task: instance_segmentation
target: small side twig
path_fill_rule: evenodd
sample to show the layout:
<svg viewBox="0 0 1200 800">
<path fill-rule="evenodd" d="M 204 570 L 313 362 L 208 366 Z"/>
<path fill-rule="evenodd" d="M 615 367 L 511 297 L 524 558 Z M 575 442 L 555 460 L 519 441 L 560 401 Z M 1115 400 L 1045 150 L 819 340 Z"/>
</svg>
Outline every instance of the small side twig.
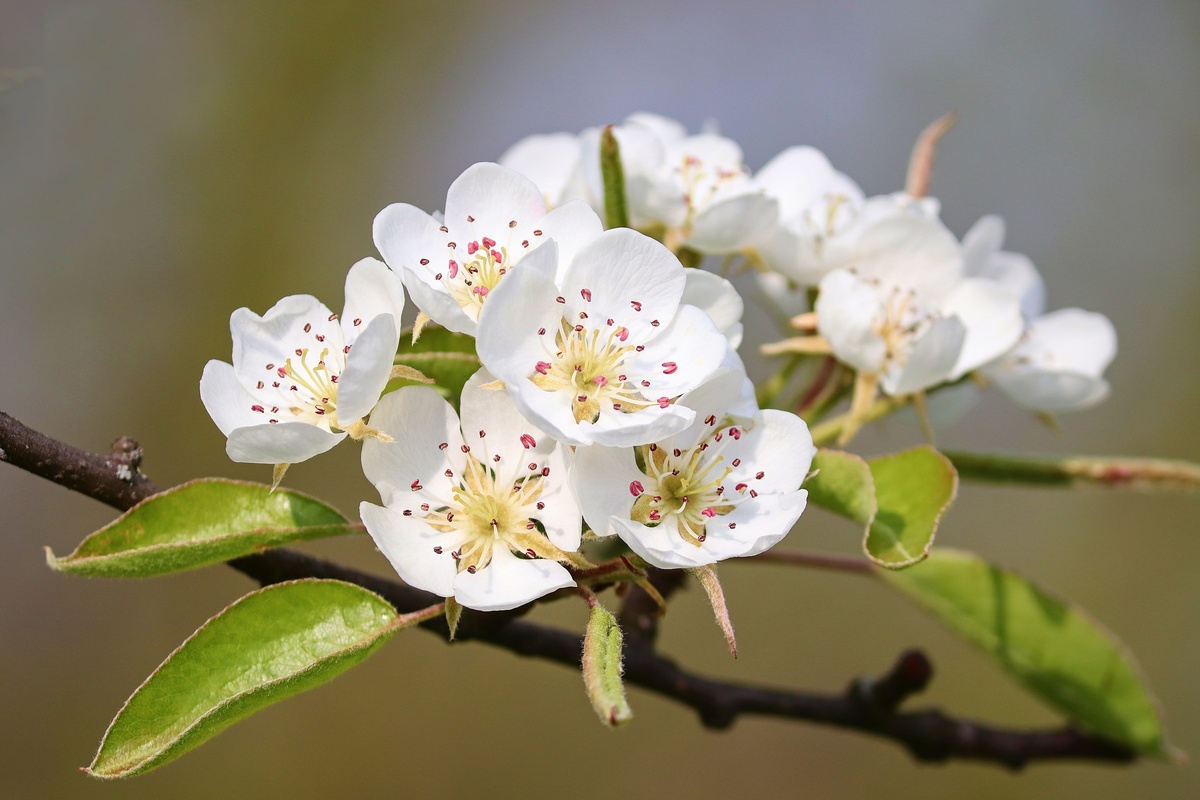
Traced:
<svg viewBox="0 0 1200 800">
<path fill-rule="evenodd" d="M 845 693 L 834 694 L 774 689 L 709 678 L 688 672 L 655 651 L 652 643 L 657 630 L 658 605 L 648 594 L 633 585 L 622 610 L 622 625 L 629 625 L 625 655 L 625 681 L 670 698 L 695 710 L 705 726 L 716 729 L 729 728 L 739 716 L 750 714 L 795 719 L 859 732 L 897 742 L 919 761 L 974 760 L 1019 769 L 1031 762 L 1070 759 L 1109 762 L 1131 762 L 1138 756 L 1131 749 L 1069 726 L 1051 730 L 1010 730 L 949 716 L 938 710 L 899 712 L 902 701 L 923 688 L 933 673 L 927 659 L 914 651 L 903 654 L 893 669 L 879 679 L 857 679 Z M 123 511 L 159 490 L 137 470 L 138 448 L 126 439 L 118 452 L 110 455 L 91 454 L 37 433 L 0 411 L 0 458 Z M 280 548 L 230 561 L 229 565 L 264 585 L 305 577 L 332 578 L 350 582 L 382 595 L 402 613 L 412 613 L 442 600 L 406 585 Z M 523 609 L 500 613 L 463 612 L 455 641 L 479 640 L 515 653 L 578 667 L 582 654 L 582 638 L 576 633 L 520 619 Z M 650 570 L 649 580 L 664 597 L 678 589 L 686 574 L 681 571 Z M 446 619 L 440 615 L 420 625 L 447 637 Z"/>
</svg>

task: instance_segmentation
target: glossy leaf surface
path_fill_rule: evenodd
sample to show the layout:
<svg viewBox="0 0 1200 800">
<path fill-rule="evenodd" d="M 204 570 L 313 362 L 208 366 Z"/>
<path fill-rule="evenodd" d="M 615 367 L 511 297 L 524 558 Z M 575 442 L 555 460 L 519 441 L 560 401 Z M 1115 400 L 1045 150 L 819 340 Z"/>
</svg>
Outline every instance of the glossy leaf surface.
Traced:
<svg viewBox="0 0 1200 800">
<path fill-rule="evenodd" d="M 1131 655 L 1117 639 L 1079 609 L 1051 595 L 1015 573 L 988 563 L 974 554 L 938 548 L 922 563 L 906 570 L 879 572 L 884 580 L 947 624 L 950 628 L 985 651 L 1035 695 L 1079 725 L 1145 754 L 1169 755 L 1156 703 Z"/>
<path fill-rule="evenodd" d="M 249 594 L 207 622 L 162 663 L 132 695 L 110 725 L 88 773 L 103 778 L 127 777 L 148 771 L 182 755 L 257 710 L 325 682 L 363 660 L 399 628 L 397 612 L 386 600 L 365 589 L 338 581 L 307 579 L 274 585 Z"/>
<path fill-rule="evenodd" d="M 145 499 L 112 523 L 87 537 L 71 555 L 60 558 L 47 550 L 48 565 L 59 572 L 100 577 L 144 577 L 193 569 L 297 541 L 341 535 L 359 530 L 328 504 L 286 488 L 272 491 L 268 485 L 215 478 L 193 480 Z"/>
</svg>

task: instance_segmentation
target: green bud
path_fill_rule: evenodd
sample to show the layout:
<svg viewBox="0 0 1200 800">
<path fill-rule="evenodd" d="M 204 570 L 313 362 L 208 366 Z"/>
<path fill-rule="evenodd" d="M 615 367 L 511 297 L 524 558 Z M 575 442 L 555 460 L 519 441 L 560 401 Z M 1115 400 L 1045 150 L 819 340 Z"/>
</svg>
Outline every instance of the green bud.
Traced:
<svg viewBox="0 0 1200 800">
<path fill-rule="evenodd" d="M 622 631 L 613 614 L 597 603 L 591 607 L 590 618 L 585 632 L 582 663 L 582 672 L 589 699 L 603 724 L 613 728 L 632 719 L 632 712 L 626 700 L 622 679 Z"/>
</svg>

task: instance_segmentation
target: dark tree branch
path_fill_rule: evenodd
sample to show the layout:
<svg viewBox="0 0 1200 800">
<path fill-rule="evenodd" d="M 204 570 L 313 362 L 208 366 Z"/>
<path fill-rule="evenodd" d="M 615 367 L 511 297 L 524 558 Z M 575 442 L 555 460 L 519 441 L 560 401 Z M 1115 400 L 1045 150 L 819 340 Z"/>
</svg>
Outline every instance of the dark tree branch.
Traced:
<svg viewBox="0 0 1200 800">
<path fill-rule="evenodd" d="M 1072 759 L 1127 763 L 1137 757 L 1129 748 L 1070 727 L 1048 730 L 1007 730 L 948 716 L 936 709 L 901 713 L 897 709 L 908 697 L 923 690 L 932 676 L 932 666 L 921 651 L 907 651 L 883 677 L 858 679 L 843 693 L 833 694 L 778 690 L 707 678 L 687 672 L 652 648 L 658 616 L 652 599 L 638 587 L 631 587 L 622 611 L 622 624 L 631 625 L 625 652 L 625 680 L 694 708 L 707 728 L 726 729 L 742 714 L 785 717 L 852 730 L 894 740 L 919 761 L 938 762 L 954 759 L 980 760 L 1018 769 L 1033 761 Z M 91 454 L 37 433 L 0 411 L 0 459 L 123 511 L 159 490 L 137 469 L 142 452 L 131 439 L 119 439 L 110 455 Z M 403 613 L 427 607 L 441 599 L 398 582 L 340 566 L 287 549 L 276 549 L 230 561 L 229 565 L 263 585 L 304 577 L 332 578 L 350 582 L 380 594 Z M 455 641 L 480 640 L 522 655 L 578 666 L 583 646 L 579 635 L 519 618 L 522 611 L 503 613 L 463 612 Z M 654 570 L 650 580 L 665 596 L 680 586 L 682 572 Z M 447 633 L 441 617 L 422 624 L 426 628 Z"/>
</svg>

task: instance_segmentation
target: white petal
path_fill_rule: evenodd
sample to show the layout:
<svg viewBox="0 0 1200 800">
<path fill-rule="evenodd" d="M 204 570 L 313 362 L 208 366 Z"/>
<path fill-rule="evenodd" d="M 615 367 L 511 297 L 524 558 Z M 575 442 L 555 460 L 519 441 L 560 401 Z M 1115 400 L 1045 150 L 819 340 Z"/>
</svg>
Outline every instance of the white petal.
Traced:
<svg viewBox="0 0 1200 800">
<path fill-rule="evenodd" d="M 1032 322 L 1029 327 L 1028 343 L 1019 348 L 1037 359 L 1039 350 L 1045 350 L 1049 355 L 1048 365 L 1059 365 L 1087 375 L 1099 376 L 1113 360 L 1117 351 L 1117 340 L 1115 328 L 1105 315 L 1074 308 L 1058 310 L 1042 316 Z"/>
<path fill-rule="evenodd" d="M 294 356 L 294 350 L 299 348 L 328 349 L 334 354 L 334 361 L 340 370 L 341 362 L 342 333 L 336 319 L 328 308 L 314 297 L 306 295 L 293 295 L 281 299 L 261 317 L 245 308 L 237 309 L 231 316 L 230 325 L 233 342 L 233 367 L 242 385 L 253 386 L 260 380 L 267 381 L 277 378 L 275 370 L 283 365 L 286 358 Z"/>
<path fill-rule="evenodd" d="M 706 526 L 706 540 L 702 545 L 717 559 L 752 556 L 767 550 L 787 535 L 805 509 L 808 493 L 805 489 L 783 494 L 767 494 L 744 501 L 728 514 L 716 517 Z M 737 526 L 732 529 L 728 526 L 732 523 Z"/>
<path fill-rule="evenodd" d="M 950 374 L 959 358 L 966 333 L 965 327 L 957 317 L 947 317 L 935 320 L 912 344 L 906 358 L 887 364 L 881 379 L 881 386 L 886 393 L 897 396 L 913 393 L 949 380 Z"/>
<path fill-rule="evenodd" d="M 786 149 L 770 160 L 755 176 L 755 183 L 779 202 L 779 218 L 785 221 L 793 219 L 831 195 L 844 195 L 853 206 L 862 202 L 862 193 L 855 183 L 834 169 L 824 154 L 812 147 L 800 146 Z"/>
<path fill-rule="evenodd" d="M 764 194 L 755 192 L 743 194 L 713 203 L 696 215 L 691 233 L 687 238 L 687 245 L 705 254 L 725 254 L 735 252 L 743 247 L 778 219 L 778 203 Z"/>
<path fill-rule="evenodd" d="M 884 391 L 893 396 L 900 396 L 919 391 L 948 380 L 961 352 L 966 333 L 965 327 L 957 317 L 946 317 L 934 321 L 915 341 L 903 365 L 890 365 L 880 380 Z"/>
<path fill-rule="evenodd" d="M 726 351 L 726 355 L 721 364 L 721 368 L 734 370 L 742 376 L 742 387 L 738 397 L 729 407 L 726 411 L 727 416 L 744 423 L 749 422 L 760 409 L 758 404 L 755 386 L 746 374 L 744 365 L 739 355 L 731 348 Z"/>
<path fill-rule="evenodd" d="M 563 550 L 570 552 L 578 550 L 581 543 L 582 528 L 581 511 L 572 483 L 573 459 L 569 446 L 560 445 L 553 450 L 546 462 L 550 472 L 545 480 L 539 500 L 545 504 L 543 509 L 534 513 L 532 518 L 541 522 L 547 536 L 554 545 Z"/>
<path fill-rule="evenodd" d="M 435 497 L 449 497 L 450 479 L 443 474 L 447 466 L 457 475 L 461 475 L 466 457 L 461 450 L 463 440 L 457 416 L 451 406 L 431 387 L 403 387 L 383 397 L 371 417 L 370 425 L 395 438 L 391 443 L 372 438 L 364 440 L 362 451 L 362 468 L 367 479 L 378 488 L 384 485 L 394 487 L 398 493 L 424 491 Z"/>
<path fill-rule="evenodd" d="M 846 270 L 837 270 L 825 276 L 820 285 L 820 292 L 814 308 L 818 315 L 819 332 L 828 341 L 835 356 L 843 362 L 861 371 L 876 372 L 882 368 L 887 352 L 886 343 L 876 330 L 876 322 L 884 314 L 884 302 L 878 289 Z"/>
<path fill-rule="evenodd" d="M 644 487 L 650 481 L 637 467 L 633 448 L 622 448 L 595 446 L 576 450 L 573 483 L 582 511 L 583 518 L 597 535 L 606 536 L 615 533 L 609 523 L 609 518 L 614 516 L 628 519 L 635 499 L 633 484 L 638 483 Z"/>
<path fill-rule="evenodd" d="M 546 216 L 546 205 L 542 193 L 532 181 L 515 171 L 493 163 L 478 163 L 465 170 L 451 185 L 446 196 L 445 223 L 456 236 L 461 232 L 489 236 L 498 241 L 510 228 L 511 220 L 526 226 Z"/>
<path fill-rule="evenodd" d="M 405 267 L 403 271 L 405 284 L 412 299 L 417 308 L 426 314 L 436 323 L 454 332 L 476 335 L 477 322 L 469 317 L 454 297 L 449 294 L 444 285 L 424 273 Z"/>
<path fill-rule="evenodd" d="M 1104 400 L 1109 393 L 1109 384 L 1102 378 L 1076 373 L 1031 368 L 1013 372 L 1002 372 L 992 375 L 997 385 L 1018 405 L 1033 411 L 1048 413 L 1061 413 L 1086 409 Z"/>
<path fill-rule="evenodd" d="M 341 320 L 344 344 L 353 344 L 365 323 L 382 314 L 391 315 L 395 321 L 395 327 L 399 330 L 404 306 L 404 297 L 402 283 L 399 275 L 388 268 L 386 264 L 373 258 L 365 258 L 353 265 L 348 273 L 345 286 L 345 305 Z M 363 321 L 358 325 L 353 324 L 356 319 Z"/>
<path fill-rule="evenodd" d="M 1062 309 L 1034 320 L 1020 344 L 1000 363 L 988 369 L 987 373 L 1017 404 L 1032 410 L 1053 413 L 1085 409 L 1107 397 L 1109 389 L 1101 375 L 1116 354 L 1116 335 L 1111 323 L 1104 315 L 1073 309 Z"/>
<path fill-rule="evenodd" d="M 597 422 L 588 427 L 587 423 L 576 424 L 570 434 L 585 441 L 573 442 L 564 437 L 563 441 L 574 444 L 588 444 L 595 443 L 608 446 L 635 446 L 660 441 L 685 429 L 696 417 L 692 410 L 673 404 L 664 409 L 654 405 L 629 415 L 602 408 Z"/>
<path fill-rule="evenodd" d="M 667 117 L 649 112 L 634 112 L 625 119 L 625 126 L 637 125 L 652 132 L 659 141 L 668 145 L 682 141 L 687 135 L 686 128 L 680 123 Z"/>
<path fill-rule="evenodd" d="M 542 230 L 544 238 L 552 239 L 558 243 L 558 254 L 561 274 L 574 259 L 580 248 L 601 234 L 604 230 L 603 223 L 593 209 L 581 200 L 574 200 L 564 204 L 550 212 L 538 222 L 538 229 Z"/>
<path fill-rule="evenodd" d="M 856 224 L 854 232 L 831 239 L 826 246 L 827 256 L 835 263 L 854 267 L 858 274 L 879 279 L 886 288 L 894 286 L 914 290 L 922 303 L 935 308 L 962 277 L 962 263 L 957 239 L 936 219 L 910 214 L 894 215 L 861 227 Z"/>
<path fill-rule="evenodd" d="M 335 434 L 309 423 L 297 422 L 282 422 L 278 424 L 263 424 L 239 428 L 230 432 L 226 448 L 227 454 L 233 461 L 241 463 L 279 464 L 292 464 L 301 462 L 327 451 L 345 438 L 346 434 L 342 433 Z"/>
<path fill-rule="evenodd" d="M 376 545 L 392 565 L 399 576 L 411 586 L 444 597 L 453 596 L 457 565 L 450 553 L 462 543 L 452 535 L 435 530 L 417 518 L 404 516 L 398 511 L 364 502 L 360 504 L 360 517 Z M 440 547 L 442 552 L 436 553 L 434 547 Z"/>
<path fill-rule="evenodd" d="M 566 132 L 543 135 L 531 135 L 521 140 L 508 149 L 498 160 L 501 165 L 514 170 L 531 179 L 543 194 L 548 206 L 555 206 L 562 202 L 570 186 L 581 170 L 581 144 L 578 136 Z"/>
<path fill-rule="evenodd" d="M 468 380 L 461 393 L 461 423 L 465 441 L 487 466 L 497 470 L 498 482 L 504 483 L 528 473 L 530 464 L 534 464 L 539 472 L 556 446 L 556 442 L 522 415 L 506 391 L 480 388 L 483 384 L 495 381 L 494 376 L 485 369 L 481 369 Z M 501 475 L 508 477 L 504 480 L 499 479 Z"/>
<path fill-rule="evenodd" d="M 723 483 L 727 492 L 735 492 L 738 483 L 744 483 L 759 494 L 792 492 L 798 489 L 807 475 L 816 452 L 811 435 L 805 422 L 797 416 L 788 412 L 772 409 L 762 410 L 748 431 L 743 432 L 739 439 L 733 439 L 727 430 L 723 434 L 723 448 L 720 452 L 732 470 Z M 740 460 L 739 465 L 733 466 L 733 460 Z"/>
<path fill-rule="evenodd" d="M 943 314 L 957 316 L 965 328 L 965 339 L 950 378 L 955 379 L 1003 355 L 1017 343 L 1024 329 L 1024 324 L 1017 298 L 1004 286 L 983 278 L 967 278 L 958 284 L 942 306 Z"/>
<path fill-rule="evenodd" d="M 995 254 L 982 276 L 996 282 L 1005 287 L 1018 298 L 1023 316 L 1028 320 L 1034 319 L 1044 312 L 1046 291 L 1044 282 L 1040 274 L 1030 259 L 1024 255 L 1008 252 L 1000 252 Z"/>
<path fill-rule="evenodd" d="M 644 341 L 657 333 L 653 320 L 665 325 L 672 319 L 678 307 L 686 281 L 682 265 L 669 250 L 655 240 L 629 229 L 622 228 L 606 231 L 582 248 L 567 268 L 560 285 L 569 305 L 585 308 L 592 320 L 614 319 L 616 324 L 628 327 L 633 341 Z M 591 300 L 580 306 L 585 291 Z"/>
<path fill-rule="evenodd" d="M 263 414 L 252 410 L 252 406 L 261 405 L 243 386 L 237 379 L 232 365 L 216 360 L 210 360 L 204 367 L 200 384 L 201 399 L 206 409 L 222 433 L 227 436 L 236 428 L 267 423 Z"/>
<path fill-rule="evenodd" d="M 507 275 L 489 296 L 480 315 L 480 327 L 476 342 L 477 352 L 482 363 L 493 375 L 504 381 L 512 392 L 516 383 L 528 382 L 528 376 L 534 373 L 537 362 L 546 358 L 546 348 L 552 347 L 563 315 L 564 306 L 555 302 L 560 290 L 541 270 L 521 268 Z M 537 332 L 543 328 L 547 332 L 540 337 Z"/>
<path fill-rule="evenodd" d="M 678 533 L 675 516 L 669 517 L 657 526 L 650 527 L 625 518 L 613 516 L 609 522 L 610 528 L 640 557 L 655 567 L 666 569 L 689 568 L 710 565 L 718 560 L 711 550 L 688 542 Z"/>
<path fill-rule="evenodd" d="M 364 417 L 369 413 L 379 399 L 388 381 L 399 341 L 398 319 L 389 314 L 382 314 L 373 318 L 363 327 L 346 358 L 346 366 L 339 379 L 336 411 L 339 423 L 344 426 Z"/>
<path fill-rule="evenodd" d="M 727 340 L 704 312 L 693 306 L 683 305 L 656 337 L 647 341 L 642 353 L 632 352 L 624 364 L 634 384 L 645 379 L 651 386 L 640 389 L 644 396 L 654 399 L 664 396 L 673 398 L 698 385 L 720 365 L 728 347 Z"/>
<path fill-rule="evenodd" d="M 433 275 L 446 269 L 449 258 L 445 234 L 440 229 L 441 223 L 429 214 L 409 204 L 392 204 L 380 211 L 373 223 L 373 238 L 377 248 L 389 266 L 399 274 L 405 268 L 416 270 L 426 282 L 433 282 Z M 423 265 L 419 262 L 423 259 L 430 263 Z"/>
<path fill-rule="evenodd" d="M 1005 237 L 1005 223 L 999 215 L 986 215 L 976 222 L 963 238 L 962 245 L 965 275 L 975 277 L 983 276 L 995 254 L 999 253 Z"/>
<path fill-rule="evenodd" d="M 495 548 L 490 564 L 473 574 L 463 570 L 454 579 L 454 596 L 463 606 L 480 611 L 498 611 L 516 608 L 558 589 L 577 585 L 570 574 L 562 565 L 548 559 L 520 559 L 504 548 Z"/>
<path fill-rule="evenodd" d="M 693 410 L 696 415 L 691 425 L 675 436 L 669 446 L 684 449 L 690 449 L 715 432 L 724 424 L 727 411 L 738 399 L 746 379 L 744 371 L 722 367 L 713 372 L 706 380 L 680 397 L 676 404 Z"/>
<path fill-rule="evenodd" d="M 685 286 L 680 303 L 698 307 L 709 316 L 720 331 L 728 338 L 735 327 L 740 323 L 744 310 L 744 302 L 734 286 L 726 279 L 701 269 L 687 269 L 685 273 Z M 732 346 L 736 348 L 738 344 L 731 342 Z"/>
</svg>

